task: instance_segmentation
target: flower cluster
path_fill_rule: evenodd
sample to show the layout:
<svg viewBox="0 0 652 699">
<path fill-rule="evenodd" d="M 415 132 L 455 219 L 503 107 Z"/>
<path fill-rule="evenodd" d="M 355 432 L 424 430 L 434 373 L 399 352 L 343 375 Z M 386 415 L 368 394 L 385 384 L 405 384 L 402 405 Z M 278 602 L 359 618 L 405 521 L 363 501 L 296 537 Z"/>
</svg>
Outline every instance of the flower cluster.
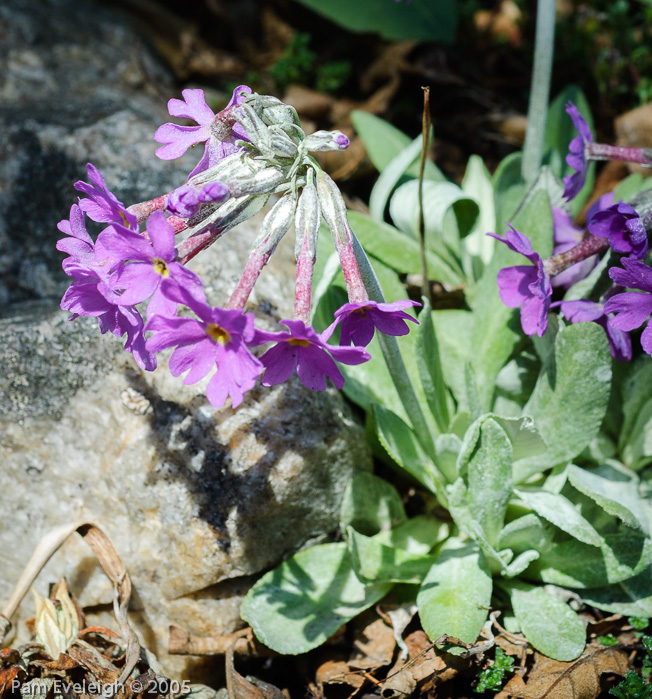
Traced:
<svg viewBox="0 0 652 699">
<path fill-rule="evenodd" d="M 497 280 L 502 301 L 509 307 L 520 307 L 522 328 L 527 335 L 544 335 L 547 329 L 549 310 L 559 308 L 563 316 L 571 322 L 595 322 L 605 330 L 614 360 L 629 360 L 632 356 L 631 339 L 627 333 L 640 327 L 652 314 L 652 269 L 644 262 L 648 253 L 648 235 L 652 228 L 652 215 L 649 210 L 642 215 L 630 204 L 622 201 L 614 202 L 613 194 L 606 194 L 588 209 L 586 231 L 574 227 L 570 217 L 564 209 L 553 207 L 555 245 L 552 257 L 545 260 L 534 250 L 528 238 L 510 226 L 504 238 L 490 234 L 527 259 L 530 265 L 506 267 L 499 271 Z M 634 148 L 624 148 L 595 143 L 589 126 L 576 107 L 569 102 L 566 110 L 579 134 L 571 141 L 566 162 L 577 172 L 565 178 L 564 196 L 568 201 L 577 196 L 584 186 L 590 161 L 604 159 L 626 160 L 650 164 L 647 151 Z M 600 298 L 593 298 L 552 301 L 555 290 L 567 291 L 590 274 L 599 262 L 599 253 L 610 253 L 610 261 L 620 262 L 623 267 L 613 266 L 608 269 L 608 277 L 614 284 L 593 284 Z M 652 356 L 652 327 L 648 324 L 641 337 L 641 344 L 644 351 Z"/>
<path fill-rule="evenodd" d="M 355 365 L 371 359 L 366 349 L 376 330 L 394 336 L 410 332 L 406 321 L 417 322 L 406 310 L 416 302 L 377 303 L 368 297 L 358 269 L 345 204 L 335 183 L 319 166 L 310 152 L 346 149 L 350 141 L 341 131 L 304 134 L 295 110 L 274 97 L 253 94 L 249 87 L 239 86 L 226 108 L 216 114 L 206 103 L 203 90 L 183 90 L 183 100 L 169 100 L 169 115 L 196 121 L 196 127 L 164 123 L 153 136 L 162 146 L 155 152 L 161 159 L 177 159 L 192 146 L 204 143 L 203 155 L 182 186 L 154 199 L 127 207 L 109 190 L 100 172 L 91 164 L 87 165 L 88 182 L 77 182 L 74 187 L 85 196 L 72 206 L 69 217 L 57 226 L 64 235 L 56 247 L 67 255 L 62 268 L 73 279 L 60 305 L 72 313 L 71 320 L 81 316 L 97 316 L 101 331 L 126 336 L 125 347 L 142 369 L 154 370 L 157 352 L 173 348 L 168 367 L 188 385 L 204 379 L 215 369 L 207 384 L 207 398 L 218 408 L 229 399 L 236 408 L 260 377 L 266 387 L 282 383 L 295 372 L 308 389 L 324 391 L 327 377 L 340 389 L 345 380 L 336 363 Z M 278 200 L 265 216 L 240 280 L 225 307 L 212 307 L 207 301 L 201 279 L 185 265 L 240 222 L 258 213 L 274 194 Z M 293 223 L 295 231 L 296 276 L 294 317 L 280 322 L 288 329 L 270 333 L 254 327 L 254 315 L 243 311 L 259 274 Z M 331 326 L 320 334 L 310 326 L 312 279 L 321 220 L 330 228 L 346 282 L 350 301 L 339 309 Z M 106 225 L 94 241 L 86 229 L 86 218 Z M 252 348 L 274 343 L 258 358 Z M 328 343 L 339 326 L 341 345 Z"/>
</svg>

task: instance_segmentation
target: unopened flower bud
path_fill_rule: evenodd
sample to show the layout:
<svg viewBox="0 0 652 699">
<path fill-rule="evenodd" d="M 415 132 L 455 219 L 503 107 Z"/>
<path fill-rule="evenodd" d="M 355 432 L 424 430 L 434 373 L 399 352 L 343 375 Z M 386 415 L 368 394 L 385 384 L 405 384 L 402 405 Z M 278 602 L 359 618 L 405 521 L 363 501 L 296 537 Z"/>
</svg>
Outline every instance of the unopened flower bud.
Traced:
<svg viewBox="0 0 652 699">
<path fill-rule="evenodd" d="M 203 203 L 211 203 L 209 202 L 221 203 L 225 201 L 229 198 L 230 194 L 229 188 L 222 182 L 210 182 L 202 187 L 198 194 L 199 201 Z"/>
<path fill-rule="evenodd" d="M 338 187 L 328 174 L 319 169 L 316 174 L 317 188 L 321 210 L 321 214 L 326 222 L 331 231 L 335 242 L 344 243 L 347 241 L 348 221 L 346 206 Z"/>
<path fill-rule="evenodd" d="M 297 202 L 296 196 L 293 192 L 289 192 L 282 197 L 266 215 L 261 226 L 260 233 L 252 246 L 252 252 L 263 255 L 269 255 L 273 253 L 276 247 L 291 225 L 294 219 Z"/>
<path fill-rule="evenodd" d="M 269 146 L 274 153 L 282 157 L 295 158 L 298 153 L 296 144 L 294 142 L 280 126 L 271 125 L 268 130 L 269 138 Z"/>
<path fill-rule="evenodd" d="M 168 196 L 165 209 L 172 214 L 184 218 L 190 217 L 197 213 L 201 204 L 200 204 L 197 192 L 193 187 L 185 185 L 175 190 Z"/>
<path fill-rule="evenodd" d="M 298 258 L 304 245 L 304 241 L 307 241 L 308 251 L 314 261 L 316 255 L 317 241 L 319 231 L 321 214 L 319 197 L 314 182 L 314 173 L 311 168 L 307 173 L 307 180 L 298 202 L 295 221 L 296 236 L 295 251 L 295 257 Z"/>
<path fill-rule="evenodd" d="M 239 106 L 236 111 L 236 116 L 237 120 L 243 127 L 253 145 L 260 150 L 264 150 L 269 142 L 268 127 L 248 102 Z"/>
<path fill-rule="evenodd" d="M 256 194 L 266 192 L 271 192 L 286 179 L 286 171 L 277 167 L 268 167 L 246 177 L 228 180 L 227 183 L 232 195 L 238 197 L 247 194 Z"/>
<path fill-rule="evenodd" d="M 312 152 L 320 152 L 336 150 L 343 150 L 347 148 L 350 142 L 348 137 L 340 131 L 329 131 L 321 130 L 307 136 L 305 140 L 305 144 L 308 150 Z"/>
</svg>

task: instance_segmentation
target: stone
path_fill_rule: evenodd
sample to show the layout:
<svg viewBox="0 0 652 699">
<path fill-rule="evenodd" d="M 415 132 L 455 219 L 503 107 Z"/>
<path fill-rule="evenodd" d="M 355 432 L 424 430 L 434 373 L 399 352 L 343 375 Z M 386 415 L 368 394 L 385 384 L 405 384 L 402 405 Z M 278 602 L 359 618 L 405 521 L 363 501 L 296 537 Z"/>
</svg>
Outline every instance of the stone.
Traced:
<svg viewBox="0 0 652 699">
<path fill-rule="evenodd" d="M 156 372 L 143 373 L 114 337 L 101 335 L 93 318 L 70 321 L 57 305 L 70 280 L 61 272 L 57 225 L 77 198 L 72 182 L 85 176 L 85 162 L 92 161 L 126 205 L 164 193 L 183 183 L 199 154 L 192 152 L 179 162 L 156 160 L 152 134 L 167 118 L 163 101 L 147 87 L 151 74 L 174 96 L 167 74 L 124 21 L 90 0 L 10 0 L 0 8 L 0 40 L 7 49 L 0 59 L 0 124 L 6 137 L 0 144 L 0 428 L 0 507 L 4 525 L 0 533 L 0 599 L 6 601 L 40 538 L 54 526 L 86 518 L 100 525 L 113 541 L 134 582 L 131 619 L 144 644 L 159 658 L 163 671 L 176 678 L 201 680 L 200 663 L 166 654 L 170 623 L 202 636 L 229 633 L 240 627 L 239 603 L 257 574 L 275 565 L 301 547 L 325 537 L 337 528 L 340 499 L 352 474 L 372 466 L 364 432 L 338 391 L 310 392 L 296 380 L 272 389 L 256 387 L 237 410 L 212 408 L 205 396 L 206 380 L 188 387 L 168 372 L 165 354 Z M 65 575 L 82 605 L 93 610 L 92 619 L 108 623 L 113 590 L 86 545 L 74 536 L 56 553 L 38 578 L 36 588 L 46 595 L 47 585 Z M 260 224 L 261 216 L 236 228 L 189 265 L 205 280 L 208 300 L 215 305 L 224 303 L 234 288 Z M 274 328 L 277 320 L 291 316 L 294 279 L 293 241 L 286 239 L 264 272 L 249 302 L 261 327 Z M 34 613 L 28 598 L 14 619 L 15 643 L 28 637 L 23 621 Z M 142 56 L 132 61 L 134 45 Z"/>
</svg>

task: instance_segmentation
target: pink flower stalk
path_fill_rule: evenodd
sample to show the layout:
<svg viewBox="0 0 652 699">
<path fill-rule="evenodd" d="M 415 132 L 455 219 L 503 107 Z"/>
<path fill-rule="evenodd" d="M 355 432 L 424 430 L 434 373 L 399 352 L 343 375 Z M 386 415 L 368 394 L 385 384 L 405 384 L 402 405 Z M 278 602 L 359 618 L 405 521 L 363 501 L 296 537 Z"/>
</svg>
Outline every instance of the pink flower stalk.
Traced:
<svg viewBox="0 0 652 699">
<path fill-rule="evenodd" d="M 170 371 L 175 377 L 188 372 L 183 380 L 184 384 L 193 384 L 207 376 L 213 368 L 218 368 L 208 383 L 207 398 L 214 407 L 221 408 L 229 397 L 234 408 L 241 404 L 247 391 L 253 388 L 264 366 L 248 349 L 255 334 L 253 314 L 244 314 L 240 311 L 210 307 L 206 302 L 197 299 L 186 289 L 180 286 L 165 288 L 172 302 L 185 304 L 198 318 L 167 317 L 156 315 L 147 323 L 146 330 L 155 333 L 147 341 L 146 345 L 149 351 L 156 352 L 175 346 L 169 364 Z"/>
<path fill-rule="evenodd" d="M 203 89 L 187 89 L 182 91 L 183 100 L 171 99 L 168 103 L 168 110 L 171 116 L 194 120 L 199 126 L 182 126 L 172 123 L 163 124 L 155 133 L 154 138 L 157 142 L 165 144 L 155 152 L 158 157 L 165 160 L 176 159 L 185 153 L 187 149 L 200 143 L 206 144 L 203 156 L 200 161 L 190 174 L 188 179 L 212 167 L 225 157 L 237 151 L 236 140 L 249 141 L 247 135 L 235 119 L 234 108 L 245 101 L 245 94 L 250 94 L 252 89 L 243 85 L 236 88 L 226 108 L 216 115 L 206 103 Z"/>
</svg>

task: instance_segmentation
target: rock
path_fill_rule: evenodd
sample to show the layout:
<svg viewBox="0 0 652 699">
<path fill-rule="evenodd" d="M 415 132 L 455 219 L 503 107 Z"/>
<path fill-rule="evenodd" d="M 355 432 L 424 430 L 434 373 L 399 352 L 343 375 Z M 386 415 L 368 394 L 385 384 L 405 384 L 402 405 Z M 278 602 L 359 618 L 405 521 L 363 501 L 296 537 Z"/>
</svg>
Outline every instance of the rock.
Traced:
<svg viewBox="0 0 652 699">
<path fill-rule="evenodd" d="M 156 160 L 151 134 L 167 117 L 162 100 L 148 93 L 148 76 L 156 76 L 159 86 L 170 84 L 164 70 L 140 43 L 137 34 L 106 9 L 90 0 L 11 0 L 0 8 L 0 39 L 8 50 L 0 59 L 0 124 L 5 135 L 0 145 L 0 297 L 3 311 L 0 321 L 0 507 L 4 523 L 0 536 L 3 564 L 0 574 L 0 599 L 6 600 L 40 538 L 52 527 L 85 517 L 99 524 L 113 540 L 134 582 L 132 622 L 149 649 L 159 657 L 164 671 L 179 678 L 200 680 L 202 676 L 189 659 L 166 655 L 168 628 L 173 623 L 199 636 L 229 633 L 239 627 L 238 605 L 257 573 L 275 565 L 299 548 L 337 528 L 340 498 L 352 474 L 372 464 L 364 435 L 338 391 L 310 392 L 295 380 L 273 389 L 255 388 L 238 410 L 216 410 L 205 400 L 205 382 L 187 387 L 168 373 L 165 356 L 155 373 L 142 373 L 116 338 L 101 335 L 93 318 L 68 322 L 57 304 L 69 281 L 61 271 L 56 224 L 76 200 L 72 182 L 84 176 L 87 159 L 99 167 L 113 191 L 127 204 L 155 196 L 182 184 L 198 155 L 191 153 L 182 163 Z M 53 557 L 39 577 L 36 588 L 45 595 L 49 583 L 66 574 L 82 605 L 107 614 L 113 591 L 85 544 L 74 537 Z M 210 303 L 224 303 L 237 281 L 261 218 L 241 225 L 190 264 L 206 282 Z M 291 315 L 294 271 L 293 242 L 287 239 L 266 268 L 250 301 L 261 325 Z M 23 620 L 34 613 L 28 598 L 14 621 L 19 640 L 27 638 Z"/>
</svg>

